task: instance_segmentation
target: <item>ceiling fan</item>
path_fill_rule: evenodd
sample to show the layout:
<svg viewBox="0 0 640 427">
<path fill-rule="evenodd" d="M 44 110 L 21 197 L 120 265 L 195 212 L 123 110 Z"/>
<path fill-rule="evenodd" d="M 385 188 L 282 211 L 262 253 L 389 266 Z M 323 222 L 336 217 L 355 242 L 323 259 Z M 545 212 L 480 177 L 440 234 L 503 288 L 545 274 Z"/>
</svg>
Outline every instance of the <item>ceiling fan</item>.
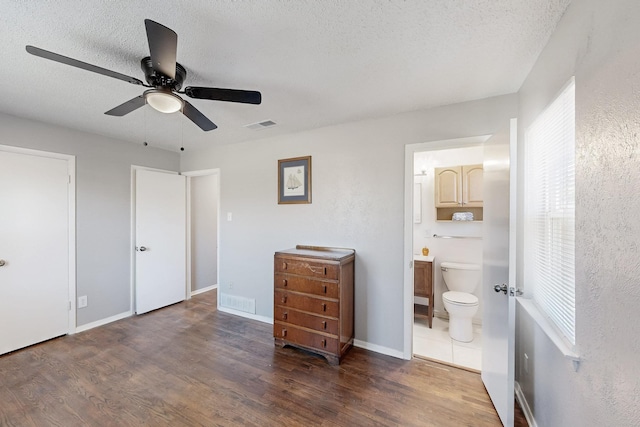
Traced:
<svg viewBox="0 0 640 427">
<path fill-rule="evenodd" d="M 261 104 L 261 93 L 256 91 L 187 86 L 184 91 L 180 91 L 187 74 L 186 69 L 180 64 L 176 62 L 177 40 L 177 34 L 171 29 L 149 19 L 144 19 L 150 52 L 150 56 L 142 58 L 141 65 L 147 84 L 136 78 L 32 46 L 27 45 L 26 49 L 30 54 L 121 80 L 133 84 L 150 88 L 141 95 L 130 100 L 104 113 L 113 116 L 123 116 L 147 104 L 159 111 L 165 113 L 181 112 L 204 131 L 210 131 L 218 127 L 196 108 L 177 94 L 183 94 L 191 98 L 254 104 Z"/>
</svg>

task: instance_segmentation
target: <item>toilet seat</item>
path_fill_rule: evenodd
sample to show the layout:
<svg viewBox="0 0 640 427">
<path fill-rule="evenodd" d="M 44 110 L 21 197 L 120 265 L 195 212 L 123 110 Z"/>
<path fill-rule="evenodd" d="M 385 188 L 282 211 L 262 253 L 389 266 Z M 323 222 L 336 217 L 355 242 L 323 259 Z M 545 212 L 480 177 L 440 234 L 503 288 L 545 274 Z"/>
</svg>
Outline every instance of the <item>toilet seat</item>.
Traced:
<svg viewBox="0 0 640 427">
<path fill-rule="evenodd" d="M 449 291 L 444 293 L 443 294 L 443 300 L 450 304 L 458 306 L 478 306 L 479 302 L 478 298 L 474 295 L 469 293 L 453 291 Z"/>
</svg>

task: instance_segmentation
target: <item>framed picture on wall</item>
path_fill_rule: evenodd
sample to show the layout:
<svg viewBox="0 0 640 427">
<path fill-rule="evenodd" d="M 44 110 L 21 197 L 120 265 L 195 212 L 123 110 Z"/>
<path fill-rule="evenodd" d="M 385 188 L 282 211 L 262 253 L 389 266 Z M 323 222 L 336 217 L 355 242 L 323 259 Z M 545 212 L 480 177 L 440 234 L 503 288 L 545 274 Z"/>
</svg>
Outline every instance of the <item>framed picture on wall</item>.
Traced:
<svg viewBox="0 0 640 427">
<path fill-rule="evenodd" d="M 311 156 L 293 158 L 278 160 L 278 204 L 307 204 L 311 203 Z"/>
</svg>

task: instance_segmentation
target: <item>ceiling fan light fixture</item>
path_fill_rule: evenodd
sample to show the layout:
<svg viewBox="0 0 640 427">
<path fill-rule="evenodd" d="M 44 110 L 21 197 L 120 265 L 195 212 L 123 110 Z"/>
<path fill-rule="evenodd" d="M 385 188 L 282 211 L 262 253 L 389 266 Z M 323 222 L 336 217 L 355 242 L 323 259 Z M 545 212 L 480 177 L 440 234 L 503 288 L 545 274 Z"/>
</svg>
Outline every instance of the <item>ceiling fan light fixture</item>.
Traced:
<svg viewBox="0 0 640 427">
<path fill-rule="evenodd" d="M 145 98 L 147 103 L 156 110 L 163 113 L 173 113 L 182 110 L 184 102 L 180 97 L 168 91 L 165 91 L 156 89 L 145 92 Z"/>
</svg>

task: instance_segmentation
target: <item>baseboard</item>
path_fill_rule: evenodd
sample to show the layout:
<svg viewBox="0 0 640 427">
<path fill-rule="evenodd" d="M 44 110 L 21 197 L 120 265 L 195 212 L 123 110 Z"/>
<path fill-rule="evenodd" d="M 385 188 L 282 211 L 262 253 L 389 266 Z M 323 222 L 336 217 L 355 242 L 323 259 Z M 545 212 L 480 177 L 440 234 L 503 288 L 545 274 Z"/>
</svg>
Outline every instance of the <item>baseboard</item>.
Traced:
<svg viewBox="0 0 640 427">
<path fill-rule="evenodd" d="M 132 316 L 133 314 L 130 310 L 111 317 L 103 319 L 76 327 L 75 332 L 76 333 L 82 332 L 120 320 Z"/>
<path fill-rule="evenodd" d="M 190 295 L 193 296 L 210 291 L 218 288 L 218 285 L 216 284 L 204 288 L 198 289 L 194 291 L 191 291 Z"/>
<path fill-rule="evenodd" d="M 400 351 L 386 347 L 378 345 L 355 339 L 354 340 L 354 347 L 362 348 L 368 350 L 372 351 L 386 355 L 401 359 L 404 359 L 404 355 L 402 351 Z"/>
<path fill-rule="evenodd" d="M 273 324 L 273 318 L 254 314 L 241 311 L 221 306 L 217 306 L 218 311 L 223 312 L 250 319 L 259 321 L 264 323 Z"/>
<path fill-rule="evenodd" d="M 530 407 L 518 382 L 516 380 L 514 385 L 516 398 L 518 402 L 528 423 L 529 427 L 538 427 Z"/>
</svg>

